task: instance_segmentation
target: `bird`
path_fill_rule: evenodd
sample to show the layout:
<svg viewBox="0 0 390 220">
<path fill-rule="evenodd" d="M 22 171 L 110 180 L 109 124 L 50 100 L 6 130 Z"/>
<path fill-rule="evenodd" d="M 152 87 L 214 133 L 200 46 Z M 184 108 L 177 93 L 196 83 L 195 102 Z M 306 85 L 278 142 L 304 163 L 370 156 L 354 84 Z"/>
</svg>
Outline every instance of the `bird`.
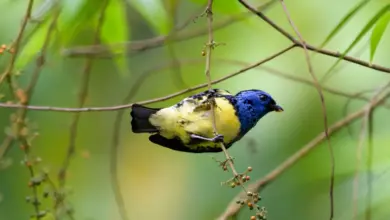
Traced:
<svg viewBox="0 0 390 220">
<path fill-rule="evenodd" d="M 243 90 L 234 95 L 227 90 L 215 88 L 203 91 L 183 99 L 174 105 L 163 108 L 151 108 L 136 103 L 132 105 L 130 114 L 131 118 L 131 127 L 133 133 L 150 133 L 149 141 L 160 146 L 176 151 L 191 153 L 216 153 L 222 151 L 221 142 L 227 150 L 235 143 L 245 136 L 257 123 L 263 117 L 271 112 L 284 112 L 283 108 L 275 102 L 271 95 L 264 91 L 255 89 Z M 214 117 L 211 113 L 212 108 L 214 111 Z"/>
</svg>

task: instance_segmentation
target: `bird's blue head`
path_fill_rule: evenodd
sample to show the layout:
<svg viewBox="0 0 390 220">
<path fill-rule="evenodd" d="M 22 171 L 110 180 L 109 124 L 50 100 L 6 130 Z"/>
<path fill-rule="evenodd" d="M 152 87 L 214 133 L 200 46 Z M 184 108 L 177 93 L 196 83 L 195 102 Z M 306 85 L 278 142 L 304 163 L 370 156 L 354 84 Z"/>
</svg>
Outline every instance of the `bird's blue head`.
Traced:
<svg viewBox="0 0 390 220">
<path fill-rule="evenodd" d="M 276 104 L 276 103 L 269 93 L 259 90 L 246 90 L 240 92 L 235 95 L 236 99 L 236 107 L 238 115 L 241 125 L 241 133 L 242 135 L 248 132 L 252 128 L 254 127 L 259 120 L 268 113 L 274 111 L 278 112 L 282 112 L 283 108 Z"/>
</svg>

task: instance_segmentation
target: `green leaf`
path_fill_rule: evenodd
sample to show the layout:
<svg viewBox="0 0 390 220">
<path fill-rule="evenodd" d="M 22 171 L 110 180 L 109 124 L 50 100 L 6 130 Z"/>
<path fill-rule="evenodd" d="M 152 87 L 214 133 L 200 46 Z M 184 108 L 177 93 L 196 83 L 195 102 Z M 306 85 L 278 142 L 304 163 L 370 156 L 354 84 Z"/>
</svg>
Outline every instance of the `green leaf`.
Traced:
<svg viewBox="0 0 390 220">
<path fill-rule="evenodd" d="M 60 17 L 58 23 L 58 29 L 64 34 L 61 34 L 61 40 L 64 45 L 72 41 L 77 34 L 84 30 L 91 27 L 95 18 L 101 10 L 99 10 L 103 5 L 104 1 L 88 0 L 68 0 L 64 1 L 61 1 L 62 5 L 62 9 Z"/>
<path fill-rule="evenodd" d="M 369 21 L 363 28 L 358 35 L 345 51 L 344 51 L 334 65 L 332 65 L 330 69 L 326 72 L 322 80 L 322 83 L 325 79 L 325 78 L 329 77 L 329 75 L 333 70 L 345 56 L 363 37 L 375 24 L 390 8 L 390 3 L 379 10 Z"/>
<path fill-rule="evenodd" d="M 371 0 L 364 0 L 360 2 L 349 11 L 341 20 L 337 25 L 326 38 L 320 47 L 322 48 L 323 47 L 340 31 L 342 27 L 344 27 L 347 23 L 347 22 L 351 20 L 351 18 L 365 6 Z"/>
<path fill-rule="evenodd" d="M 388 12 L 387 12 L 379 19 L 374 28 L 371 36 L 370 58 L 370 62 L 372 62 L 372 61 L 378 45 L 383 35 L 390 20 L 390 13 Z"/>
<path fill-rule="evenodd" d="M 100 35 L 102 39 L 106 44 L 111 45 L 116 43 L 123 42 L 128 40 L 129 32 L 129 27 L 127 23 L 125 8 L 123 4 L 122 0 L 110 0 L 105 11 L 104 21 L 102 26 Z M 120 73 L 124 74 L 128 73 L 127 69 L 126 56 L 125 57 L 126 47 L 111 47 L 111 51 L 115 54 L 121 54 L 118 56 L 116 56 L 114 60 L 118 66 Z"/>
<path fill-rule="evenodd" d="M 23 46 L 18 54 L 15 62 L 15 66 L 16 70 L 19 70 L 24 68 L 33 58 L 41 49 L 44 43 L 50 24 L 52 19 L 46 19 L 38 28 L 28 40 L 26 44 Z"/>
<path fill-rule="evenodd" d="M 173 25 L 167 11 L 164 6 L 162 2 L 162 0 L 128 0 L 129 4 L 135 8 L 149 23 L 155 30 L 157 33 L 165 35 L 169 33 L 173 26 Z"/>
</svg>

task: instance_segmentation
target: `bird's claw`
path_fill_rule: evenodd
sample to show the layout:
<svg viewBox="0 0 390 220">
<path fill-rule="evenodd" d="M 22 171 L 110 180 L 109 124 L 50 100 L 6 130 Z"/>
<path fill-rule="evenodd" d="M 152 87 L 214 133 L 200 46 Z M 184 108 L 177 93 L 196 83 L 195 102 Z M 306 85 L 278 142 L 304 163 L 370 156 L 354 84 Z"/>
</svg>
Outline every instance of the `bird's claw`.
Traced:
<svg viewBox="0 0 390 220">
<path fill-rule="evenodd" d="M 212 141 L 217 143 L 225 141 L 224 140 L 224 136 L 220 134 L 216 135 L 212 140 Z"/>
</svg>

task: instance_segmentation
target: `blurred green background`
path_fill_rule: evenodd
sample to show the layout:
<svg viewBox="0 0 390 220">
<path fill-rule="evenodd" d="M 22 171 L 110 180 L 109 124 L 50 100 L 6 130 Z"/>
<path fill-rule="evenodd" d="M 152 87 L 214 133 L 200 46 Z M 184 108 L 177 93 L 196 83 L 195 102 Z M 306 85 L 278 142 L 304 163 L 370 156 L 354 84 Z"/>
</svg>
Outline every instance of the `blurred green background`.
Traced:
<svg viewBox="0 0 390 220">
<path fill-rule="evenodd" d="M 191 154 L 172 151 L 150 143 L 146 134 L 135 135 L 131 132 L 129 110 L 125 109 L 121 121 L 118 154 L 118 177 L 129 219 L 182 219 L 193 220 L 214 219 L 222 213 L 227 205 L 240 189 L 221 186 L 221 182 L 231 177 L 231 173 L 221 171 L 212 155 L 223 161 L 223 154 Z M 285 110 L 282 114 L 270 114 L 261 120 L 255 128 L 229 150 L 239 171 L 245 170 L 247 166 L 252 166 L 251 182 L 262 177 L 307 143 L 324 129 L 320 102 L 316 88 L 276 76 L 258 67 L 214 86 L 234 93 L 246 89 L 261 89 L 270 93 Z M 163 96 L 205 82 L 204 59 L 201 54 L 208 35 L 203 35 L 192 39 L 114 59 L 96 59 L 93 63 L 86 106 L 109 106 L 121 104 L 132 88 L 139 87 L 130 101 L 134 102 Z M 120 220 L 111 185 L 110 157 L 112 153 L 114 124 L 118 111 L 81 113 L 75 155 L 71 161 L 66 187 L 71 193 L 66 199 L 75 211 L 74 218 L 82 220 Z M 101 1 L 69 0 L 65 5 L 63 24 L 59 26 L 48 54 L 32 99 L 33 105 L 75 107 L 85 62 L 85 57 L 67 57 L 61 53 L 62 49 L 91 44 Z M 268 219 L 276 220 L 287 219 L 298 220 L 329 219 L 329 188 L 330 158 L 326 143 L 321 145 L 261 192 L 263 200 L 258 205 L 266 207 Z M 188 1 L 132 0 L 120 2 L 118 6 L 108 16 L 103 43 L 117 43 L 147 39 L 168 33 L 173 16 L 171 10 L 164 10 L 164 5 L 178 6 L 176 20 L 180 23 L 201 12 L 205 1 Z M 234 60 L 250 64 L 263 59 L 289 45 L 285 38 L 255 16 L 251 16 L 242 21 L 232 21 L 230 25 L 215 31 L 214 41 L 227 44 L 214 49 L 211 73 L 214 80 L 245 67 L 224 60 Z M 33 142 L 31 156 L 43 159 L 35 170 L 48 169 L 50 178 L 57 184 L 57 174 L 65 158 L 69 141 L 69 127 L 74 113 L 42 111 L 29 111 L 27 117 L 39 135 Z M 24 200 L 33 193 L 27 185 L 30 178 L 27 168 L 20 163 L 24 156 L 18 144 L 14 144 L 1 161 L 0 174 L 0 220 L 24 220 L 34 213 L 33 206 Z M 357 4 L 357 0 L 334 0 L 322 1 L 285 1 L 291 15 L 306 41 L 318 46 L 344 16 Z M 360 120 L 349 126 L 351 133 L 345 128 L 331 138 L 336 160 L 335 219 L 352 219 L 353 210 L 352 194 Z M 390 146 L 389 111 L 381 106 L 374 115 L 374 151 L 372 220 L 389 219 L 390 192 L 389 177 Z M 350 63 L 340 62 L 341 70 L 325 84 L 339 90 L 353 93 L 382 86 L 389 79 L 389 75 Z M 390 1 L 370 1 L 325 47 L 334 51 L 344 51 L 374 14 Z M 0 43 L 9 44 L 16 36 L 26 9 L 27 1 L 4 1 L 0 2 Z M 264 65 L 311 81 L 302 50 L 297 48 Z M 29 45 L 29 50 L 22 51 L 26 65 L 20 60 L 18 84 L 25 87 L 30 80 L 42 35 L 26 35 L 22 45 Z M 214 21 L 218 22 L 246 11 L 235 1 L 215 0 Z M 325 93 L 329 125 L 345 116 L 343 111 L 347 98 Z M 366 144 L 361 164 L 359 195 L 359 219 L 364 219 L 366 187 Z M 389 67 L 390 32 L 386 32 L 374 57 L 374 63 Z M 264 12 L 275 22 L 293 33 L 279 2 Z M 320 78 L 337 59 L 316 54 L 312 59 L 315 72 Z M 5 139 L 10 115 L 17 110 L 0 108 L 0 141 Z M 368 33 L 349 54 L 369 60 Z M 206 18 L 200 17 L 186 27 L 183 31 L 207 28 Z M 366 104 L 361 101 L 352 101 L 347 112 L 357 111 Z M 160 107 L 175 103 L 189 94 L 149 106 Z M 4 71 L 9 61 L 9 54 L 1 54 L 0 69 Z M 158 68 L 174 61 L 172 53 L 181 64 L 179 68 Z M 7 86 L 2 84 L 0 93 L 5 95 L 1 102 L 11 99 Z M 245 207 L 237 219 L 248 219 L 253 214 Z M 52 200 L 42 198 L 42 209 L 52 209 Z M 39 12 L 48 1 L 36 1 L 34 11 Z M 33 33 L 38 23 L 30 23 L 26 33 Z M 248 2 L 258 7 L 266 1 L 253 0 Z M 39 187 L 39 197 L 48 186 L 44 184 Z M 184 62 L 195 59 L 199 62 Z"/>
</svg>

